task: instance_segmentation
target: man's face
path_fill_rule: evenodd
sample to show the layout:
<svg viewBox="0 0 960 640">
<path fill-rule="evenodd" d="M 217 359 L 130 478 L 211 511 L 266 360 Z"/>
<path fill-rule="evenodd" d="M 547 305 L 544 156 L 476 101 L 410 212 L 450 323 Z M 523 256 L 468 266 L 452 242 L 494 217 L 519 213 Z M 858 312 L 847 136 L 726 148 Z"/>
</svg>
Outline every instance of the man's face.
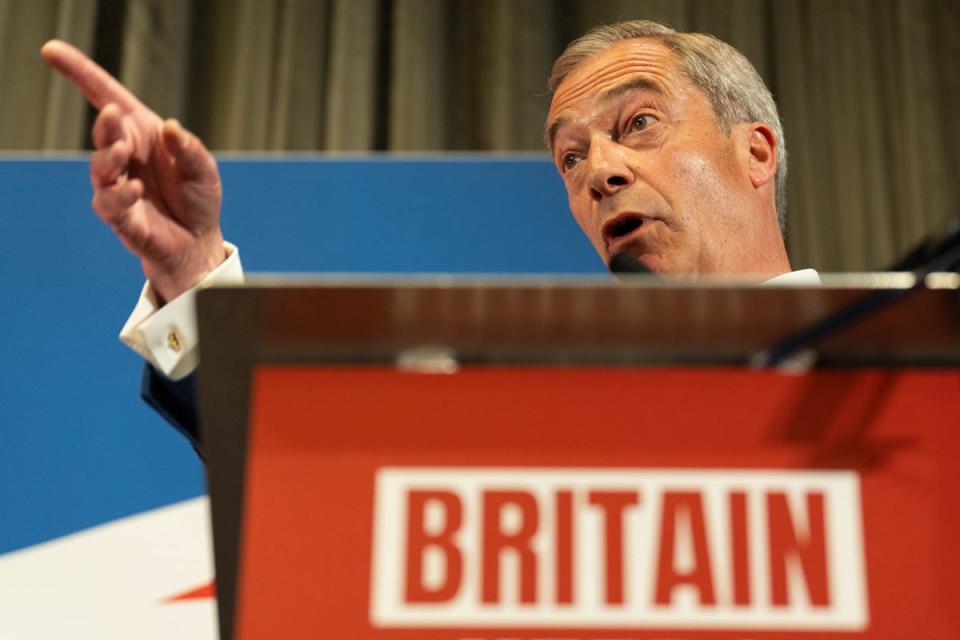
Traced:
<svg viewBox="0 0 960 640">
<path fill-rule="evenodd" d="M 561 83 L 553 97 L 548 122 L 553 160 L 565 183 L 573 216 L 605 262 L 624 250 L 656 272 L 675 274 L 724 273 L 736 271 L 752 241 L 748 210 L 756 196 L 748 171 L 749 145 L 740 144 L 746 134 L 736 127 L 729 137 L 721 131 L 709 100 L 680 72 L 670 49 L 653 39 L 631 39 L 615 45 L 581 64 Z"/>
</svg>

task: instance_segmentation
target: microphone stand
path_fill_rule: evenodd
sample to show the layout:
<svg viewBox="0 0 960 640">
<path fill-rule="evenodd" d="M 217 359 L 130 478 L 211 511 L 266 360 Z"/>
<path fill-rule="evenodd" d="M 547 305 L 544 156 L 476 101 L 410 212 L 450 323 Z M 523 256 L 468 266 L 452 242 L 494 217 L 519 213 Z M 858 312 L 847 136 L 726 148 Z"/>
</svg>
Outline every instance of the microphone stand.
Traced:
<svg viewBox="0 0 960 640">
<path fill-rule="evenodd" d="M 829 314 L 813 324 L 787 336 L 753 358 L 752 363 L 756 368 L 767 369 L 780 366 L 799 350 L 810 347 L 831 334 L 843 330 L 875 312 L 905 298 L 924 287 L 927 275 L 937 272 L 960 272 L 960 215 L 952 219 L 949 232 L 938 240 L 926 240 L 896 265 L 897 270 L 912 267 L 915 278 L 913 285 L 905 289 L 873 291 L 856 301 Z M 915 264 L 922 261 L 920 267 Z"/>
</svg>

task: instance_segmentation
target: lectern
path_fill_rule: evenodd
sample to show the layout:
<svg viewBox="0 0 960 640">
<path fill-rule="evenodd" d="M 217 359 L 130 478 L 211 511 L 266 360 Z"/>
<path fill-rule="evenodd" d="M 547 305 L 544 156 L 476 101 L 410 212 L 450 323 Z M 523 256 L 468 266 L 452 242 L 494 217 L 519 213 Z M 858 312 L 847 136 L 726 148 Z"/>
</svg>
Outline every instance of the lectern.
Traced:
<svg viewBox="0 0 960 640">
<path fill-rule="evenodd" d="M 960 301 L 957 276 L 933 275 L 923 287 L 811 346 L 807 356 L 778 371 L 749 368 L 753 354 L 877 290 L 911 287 L 910 275 L 826 279 L 822 288 L 757 288 L 728 283 L 538 279 L 261 279 L 245 287 L 204 290 L 198 300 L 202 350 L 199 392 L 213 518 L 221 636 L 227 638 L 443 639 L 860 638 L 960 638 L 960 463 Z"/>
</svg>

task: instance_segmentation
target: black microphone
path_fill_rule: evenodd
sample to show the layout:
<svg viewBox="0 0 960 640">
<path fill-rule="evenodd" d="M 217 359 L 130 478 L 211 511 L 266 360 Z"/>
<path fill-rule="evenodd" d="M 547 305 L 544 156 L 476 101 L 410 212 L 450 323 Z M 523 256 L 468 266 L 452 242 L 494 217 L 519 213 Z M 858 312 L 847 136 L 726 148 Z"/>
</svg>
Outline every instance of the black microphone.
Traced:
<svg viewBox="0 0 960 640">
<path fill-rule="evenodd" d="M 612 257 L 607 265 L 610 272 L 616 275 L 629 274 L 653 274 L 653 271 L 642 262 L 631 255 L 628 251 L 624 250 L 619 252 Z"/>
<path fill-rule="evenodd" d="M 886 270 L 893 271 L 916 271 L 923 270 L 927 273 L 935 271 L 955 271 L 960 268 L 960 222 L 960 211 L 941 224 L 939 229 L 925 238 L 907 254 Z"/>
</svg>

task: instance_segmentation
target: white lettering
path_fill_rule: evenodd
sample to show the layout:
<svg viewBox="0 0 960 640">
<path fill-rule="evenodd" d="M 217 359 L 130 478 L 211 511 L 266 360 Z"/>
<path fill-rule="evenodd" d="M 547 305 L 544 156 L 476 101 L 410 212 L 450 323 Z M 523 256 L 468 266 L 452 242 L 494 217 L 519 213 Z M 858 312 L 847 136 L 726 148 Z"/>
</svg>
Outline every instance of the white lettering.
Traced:
<svg viewBox="0 0 960 640">
<path fill-rule="evenodd" d="M 859 479 L 855 472 L 825 471 L 529 469 L 503 468 L 384 468 L 377 472 L 376 484 L 370 618 L 375 627 L 627 629 L 862 630 L 868 623 Z"/>
</svg>

